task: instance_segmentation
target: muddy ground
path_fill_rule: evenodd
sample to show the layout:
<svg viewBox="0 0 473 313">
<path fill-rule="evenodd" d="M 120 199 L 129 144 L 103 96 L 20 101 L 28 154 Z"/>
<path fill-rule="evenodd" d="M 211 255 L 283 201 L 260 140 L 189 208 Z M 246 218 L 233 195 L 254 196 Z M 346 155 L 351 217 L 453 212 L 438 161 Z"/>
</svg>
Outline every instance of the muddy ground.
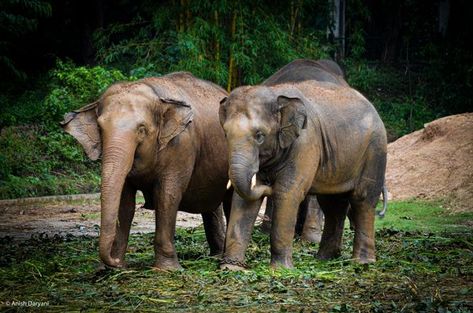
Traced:
<svg viewBox="0 0 473 313">
<path fill-rule="evenodd" d="M 64 236 L 68 234 L 75 236 L 98 236 L 99 232 L 100 218 L 100 205 L 99 194 L 91 195 L 78 195 L 71 198 L 63 199 L 60 197 L 48 197 L 33 199 L 26 199 L 22 201 L 0 201 L 0 237 L 10 236 L 16 239 L 28 239 L 34 234 L 46 234 L 49 236 L 59 235 Z M 142 208 L 144 202 L 142 198 L 138 197 L 136 209 L 131 231 L 133 233 L 145 233 L 154 232 L 155 226 L 154 212 L 153 211 Z M 192 214 L 184 212 L 178 212 L 177 221 L 177 227 L 187 228 L 196 227 L 202 224 L 202 219 L 200 214 Z M 265 206 L 263 204 L 258 221 L 262 218 Z"/>
</svg>

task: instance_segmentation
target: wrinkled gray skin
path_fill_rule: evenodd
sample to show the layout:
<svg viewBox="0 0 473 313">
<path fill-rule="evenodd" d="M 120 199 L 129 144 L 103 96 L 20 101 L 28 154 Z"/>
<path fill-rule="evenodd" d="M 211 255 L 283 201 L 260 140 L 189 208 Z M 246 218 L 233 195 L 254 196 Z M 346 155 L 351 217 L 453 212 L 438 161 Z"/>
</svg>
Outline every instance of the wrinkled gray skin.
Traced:
<svg viewBox="0 0 473 313">
<path fill-rule="evenodd" d="M 219 254 L 223 251 L 224 237 L 224 222 L 219 204 L 225 199 L 228 166 L 226 142 L 218 118 L 219 100 L 227 94 L 223 89 L 211 83 L 196 78 L 188 73 L 174 73 L 158 78 L 147 78 L 134 82 L 117 83 L 108 88 L 99 100 L 76 111 L 67 114 L 62 124 L 65 130 L 76 138 L 83 146 L 88 156 L 94 160 L 102 156 L 101 213 L 101 229 L 99 243 L 99 256 L 106 265 L 114 267 L 123 267 L 131 223 L 134 215 L 136 190 L 141 190 L 146 200 L 146 206 L 156 211 L 155 253 L 155 268 L 171 270 L 180 268 L 174 244 L 174 237 L 177 211 L 181 210 L 193 213 L 202 213 L 206 234 L 212 254 Z"/>
<path fill-rule="evenodd" d="M 302 240 L 313 243 L 319 243 L 321 239 L 324 222 L 324 216 L 322 211 L 315 196 L 310 196 L 308 195 L 301 203 L 299 207 L 296 225 L 295 232 Z M 272 214 L 274 205 L 271 197 L 268 197 L 264 216 L 261 226 L 261 230 L 267 234 L 271 234 Z"/>
<path fill-rule="evenodd" d="M 340 86 L 349 86 L 345 80 L 343 71 L 337 63 L 333 61 L 324 59 L 315 61 L 306 59 L 300 59 L 292 62 L 283 67 L 261 84 L 269 87 L 284 83 L 299 82 L 307 80 L 314 80 L 322 82 L 330 82 Z M 324 217 L 320 207 L 315 196 L 308 196 L 300 205 L 298 217 L 296 225 L 296 234 L 300 236 L 303 240 L 315 243 L 319 243 L 321 239 Z M 268 197 L 266 206 L 265 215 L 261 227 L 264 232 L 270 233 L 273 207 L 272 197 Z"/>
<path fill-rule="evenodd" d="M 340 256 L 344 221 L 351 205 L 355 233 L 352 259 L 362 263 L 375 262 L 374 226 L 375 206 L 383 187 L 386 163 L 387 140 L 384 125 L 371 103 L 354 89 L 333 83 L 307 80 L 267 86 L 248 86 L 235 89 L 226 100 L 221 101 L 220 120 L 225 131 L 229 150 L 229 177 L 236 191 L 233 196 L 231 216 L 227 229 L 225 249 L 222 268 L 241 269 L 255 219 L 264 196 L 272 196 L 274 203 L 273 222 L 271 230 L 271 266 L 292 267 L 292 245 L 299 206 L 307 195 L 316 195 L 325 216 L 325 223 L 318 255 L 322 260 Z M 252 184 L 254 176 L 257 183 Z"/>
</svg>

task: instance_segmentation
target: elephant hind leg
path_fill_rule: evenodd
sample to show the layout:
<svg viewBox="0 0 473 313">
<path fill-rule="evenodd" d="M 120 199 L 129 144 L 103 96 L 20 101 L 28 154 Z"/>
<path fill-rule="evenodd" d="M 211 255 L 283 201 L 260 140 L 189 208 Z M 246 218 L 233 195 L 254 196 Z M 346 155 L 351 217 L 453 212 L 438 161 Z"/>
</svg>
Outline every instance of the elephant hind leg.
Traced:
<svg viewBox="0 0 473 313">
<path fill-rule="evenodd" d="M 373 204 L 366 200 L 351 200 L 351 206 L 355 235 L 354 237 L 352 258 L 358 262 L 363 264 L 368 263 L 372 263 L 376 261 L 375 252 L 375 233 L 374 228 L 375 212 L 375 208 Z"/>
<path fill-rule="evenodd" d="M 324 221 L 324 216 L 316 197 L 307 195 L 304 201 L 302 202 L 299 211 L 299 215 L 305 211 L 305 215 L 302 223 L 301 224 L 300 235 L 302 239 L 308 242 L 316 243 L 320 243 L 321 237 Z M 307 205 L 304 211 L 303 205 Z"/>
<path fill-rule="evenodd" d="M 386 154 L 378 151 L 380 149 L 370 149 L 367 154 L 367 160 L 357 185 L 350 198 L 350 202 L 352 213 L 351 215 L 355 233 L 353 247 L 353 259 L 363 264 L 375 262 L 375 232 L 374 228 L 375 214 L 375 208 L 382 190 L 384 183 L 386 163 Z"/>
<path fill-rule="evenodd" d="M 330 259 L 338 257 L 341 255 L 342 242 L 344 223 L 347 214 L 349 203 L 346 197 L 339 195 L 320 195 L 316 197 L 325 216 L 325 222 L 319 249 L 317 256 L 320 259 Z"/>
<path fill-rule="evenodd" d="M 224 249 L 225 227 L 223 217 L 223 210 L 221 205 L 216 210 L 206 213 L 202 213 L 202 215 L 206 237 L 210 248 L 210 255 L 221 255 Z"/>
</svg>

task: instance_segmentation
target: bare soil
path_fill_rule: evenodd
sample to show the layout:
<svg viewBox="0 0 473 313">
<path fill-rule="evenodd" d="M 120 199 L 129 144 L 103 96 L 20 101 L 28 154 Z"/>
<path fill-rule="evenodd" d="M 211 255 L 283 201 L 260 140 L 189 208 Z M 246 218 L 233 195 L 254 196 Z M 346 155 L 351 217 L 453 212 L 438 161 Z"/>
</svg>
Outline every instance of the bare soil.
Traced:
<svg viewBox="0 0 473 313">
<path fill-rule="evenodd" d="M 33 235 L 44 234 L 50 236 L 58 235 L 63 236 L 69 235 L 78 236 L 98 236 L 99 232 L 100 218 L 100 207 L 99 194 L 95 195 L 81 195 L 65 200 L 49 197 L 30 199 L 21 199 L 17 201 L 0 201 L 0 238 L 7 236 L 21 240 L 29 239 Z M 155 228 L 155 220 L 153 211 L 142 208 L 144 202 L 138 200 L 131 230 L 132 233 L 145 233 L 154 232 Z M 202 224 L 203 222 L 200 214 L 192 214 L 184 212 L 178 212 L 177 221 L 177 227 L 188 228 L 196 227 Z M 261 222 L 264 214 L 265 203 L 263 203 L 257 222 Z"/>
<path fill-rule="evenodd" d="M 451 210 L 456 212 L 465 211 L 473 211 L 473 112 L 441 118 L 425 125 L 423 129 L 407 135 L 388 145 L 388 158 L 386 182 L 391 198 L 396 200 L 412 198 L 431 199 L 446 199 Z"/>
<path fill-rule="evenodd" d="M 100 221 L 100 203 L 98 199 L 84 199 L 86 200 L 63 201 L 56 201 L 33 203 L 26 203 L 12 204 L 0 206 L 0 237 L 9 236 L 18 239 L 27 239 L 33 234 L 43 233 L 50 236 L 56 234 L 64 236 L 68 234 L 76 236 L 98 236 Z M 142 208 L 142 203 L 137 205 L 135 215 L 132 226 L 132 233 L 139 233 L 154 232 L 155 227 L 154 218 L 154 212 Z M 179 211 L 177 223 L 178 227 L 196 227 L 202 223 L 201 215 L 195 214 L 191 214 Z"/>
</svg>

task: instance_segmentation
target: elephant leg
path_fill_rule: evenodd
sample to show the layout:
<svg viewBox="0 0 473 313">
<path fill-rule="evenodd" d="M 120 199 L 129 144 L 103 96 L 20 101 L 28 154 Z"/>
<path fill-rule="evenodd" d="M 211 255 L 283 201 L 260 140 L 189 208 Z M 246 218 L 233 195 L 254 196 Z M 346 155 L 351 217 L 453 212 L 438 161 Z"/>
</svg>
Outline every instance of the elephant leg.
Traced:
<svg viewBox="0 0 473 313">
<path fill-rule="evenodd" d="M 321 208 L 325 217 L 325 222 L 321 240 L 319 250 L 316 256 L 320 259 L 330 259 L 338 257 L 341 255 L 342 242 L 344 223 L 347 213 L 349 203 L 348 200 L 335 195 L 327 196 L 317 196 Z"/>
<path fill-rule="evenodd" d="M 293 268 L 292 253 L 292 243 L 294 236 L 297 217 L 300 203 L 304 200 L 304 195 L 299 192 L 291 191 L 292 192 L 276 193 L 273 196 L 274 202 L 274 206 L 271 231 L 271 267 Z"/>
<path fill-rule="evenodd" d="M 239 196 L 235 191 L 233 195 L 231 212 L 226 234 L 225 243 L 225 252 L 220 267 L 221 269 L 238 270 L 244 269 L 244 265 L 245 253 L 249 243 L 254 226 L 255 221 L 262 201 L 261 199 L 254 201 L 246 201 Z"/>
<path fill-rule="evenodd" d="M 155 254 L 155 262 L 154 267 L 163 270 L 174 270 L 183 268 L 179 264 L 175 248 L 174 241 L 177 213 L 182 196 L 182 192 L 177 188 L 167 187 L 165 182 L 156 190 L 155 205 L 156 225 L 154 246 Z"/>
<path fill-rule="evenodd" d="M 117 225 L 115 238 L 112 247 L 111 254 L 112 258 L 116 258 L 120 260 L 122 266 L 124 266 L 124 257 L 126 252 L 130 230 L 135 211 L 135 207 L 136 189 L 131 187 L 129 183 L 125 182 L 122 192 L 120 202 L 118 217 L 118 221 Z"/>
<path fill-rule="evenodd" d="M 375 137 L 378 141 L 372 140 L 366 154 L 366 163 L 360 175 L 360 179 L 358 183 L 350 197 L 350 203 L 355 234 L 354 238 L 352 258 L 356 261 L 363 264 L 376 262 L 375 249 L 375 233 L 374 224 L 376 212 L 376 205 L 379 199 L 379 195 L 383 190 L 385 180 L 386 158 L 385 150 L 379 148 L 385 146 L 385 138 Z"/>
<path fill-rule="evenodd" d="M 375 212 L 375 206 L 365 200 L 363 201 L 351 201 L 352 218 L 353 220 L 355 234 L 354 239 L 353 251 L 352 258 L 356 261 L 363 264 L 368 263 L 372 263 L 376 261 L 375 252 L 375 232 L 374 228 Z"/>
<path fill-rule="evenodd" d="M 266 206 L 264 215 L 263 220 L 261 226 L 260 225 L 261 229 L 264 233 L 270 234 L 271 230 L 271 223 L 273 211 L 274 203 L 273 204 L 273 199 L 271 196 L 266 198 Z"/>
<path fill-rule="evenodd" d="M 307 201 L 302 202 L 307 202 L 306 216 L 303 225 L 302 229 L 301 238 L 306 241 L 314 243 L 319 243 L 321 240 L 322 231 L 324 223 L 324 217 L 323 213 L 315 196 L 306 196 Z"/>
<path fill-rule="evenodd" d="M 302 236 L 304 225 L 308 216 L 309 197 L 307 196 L 306 196 L 299 206 L 296 225 L 295 228 L 295 232 L 298 236 Z"/>
<path fill-rule="evenodd" d="M 219 255 L 223 254 L 225 233 L 224 232 L 223 210 L 220 205 L 216 210 L 206 213 L 202 213 L 202 215 L 206 237 L 210 248 L 210 256 Z"/>
</svg>

